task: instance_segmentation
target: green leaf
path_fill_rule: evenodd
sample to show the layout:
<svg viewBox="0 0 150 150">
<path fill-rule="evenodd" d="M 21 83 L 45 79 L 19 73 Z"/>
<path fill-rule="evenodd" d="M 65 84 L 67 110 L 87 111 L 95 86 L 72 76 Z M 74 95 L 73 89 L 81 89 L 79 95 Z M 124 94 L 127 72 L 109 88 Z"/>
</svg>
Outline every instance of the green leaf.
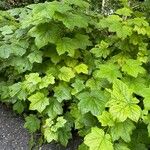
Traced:
<svg viewBox="0 0 150 150">
<path fill-rule="evenodd" d="M 30 102 L 30 106 L 29 109 L 32 110 L 36 110 L 40 112 L 40 113 L 45 109 L 48 104 L 49 106 L 49 100 L 43 93 L 39 92 L 38 92 L 35 94 L 30 96 L 28 99 L 31 103 Z"/>
<path fill-rule="evenodd" d="M 133 13 L 129 8 L 124 7 L 124 8 L 119 9 L 114 13 L 124 16 L 131 16 L 132 12 Z"/>
<path fill-rule="evenodd" d="M 26 17 L 25 18 L 22 22 L 22 27 L 25 28 L 31 25 L 37 25 L 47 22 L 51 21 L 51 20 L 54 16 L 56 12 L 63 13 L 67 12 L 67 11 L 71 10 L 71 7 L 68 5 L 60 2 L 54 1 L 53 2 L 49 2 L 43 3 L 33 4 L 27 7 L 30 9 L 32 9 L 32 13 L 31 11 L 30 14 Z"/>
<path fill-rule="evenodd" d="M 40 90 L 41 89 L 47 87 L 51 84 L 54 84 L 55 82 L 55 77 L 53 75 L 49 74 L 50 75 L 47 75 L 41 79 L 41 81 L 39 85 Z"/>
<path fill-rule="evenodd" d="M 89 150 L 88 146 L 86 146 L 83 142 L 80 146 L 79 144 L 78 150 Z"/>
<path fill-rule="evenodd" d="M 43 125 L 44 131 L 44 136 L 48 143 L 49 141 L 49 143 L 54 140 L 57 141 L 58 139 L 58 130 L 63 127 L 64 127 L 64 126 L 66 122 L 66 120 L 62 117 L 58 117 L 56 121 L 57 121 L 55 125 L 54 122 L 50 119 L 52 118 L 46 119 L 46 122 L 44 126 Z"/>
<path fill-rule="evenodd" d="M 32 63 L 36 62 L 37 63 L 42 63 L 42 59 L 43 53 L 40 51 L 35 51 L 31 53 L 26 57 L 28 57 L 30 62 Z"/>
<path fill-rule="evenodd" d="M 51 127 L 51 129 L 54 133 L 55 132 L 60 128 L 64 127 L 64 126 L 66 122 L 66 120 L 62 117 L 58 117 L 57 120 L 56 124 Z"/>
<path fill-rule="evenodd" d="M 89 133 L 89 134 L 85 136 L 84 141 L 84 142 L 89 148 L 89 150 L 114 150 L 113 145 L 111 142 L 111 138 L 109 134 L 105 134 L 103 130 L 96 127 L 93 127 L 91 131 L 91 133 Z"/>
<path fill-rule="evenodd" d="M 142 93 L 143 90 L 144 92 L 143 88 L 144 89 L 149 86 L 147 85 L 149 84 L 145 78 L 138 76 L 140 77 L 135 78 L 130 76 L 131 77 L 127 77 L 123 79 L 123 83 L 124 81 L 128 86 L 129 88 L 133 90 L 133 92 L 139 95 L 143 94 Z"/>
<path fill-rule="evenodd" d="M 95 91 L 87 92 L 83 92 L 77 95 L 77 98 L 80 100 L 78 104 L 79 109 L 80 109 L 83 114 L 85 113 L 90 112 L 94 115 L 96 116 L 101 114 L 104 109 L 105 109 L 105 105 L 108 99 L 107 98 L 102 91 L 98 90 L 93 90 Z"/>
<path fill-rule="evenodd" d="M 105 58 L 110 54 L 110 50 L 108 49 L 109 43 L 106 42 L 102 40 L 99 45 L 98 43 L 94 48 L 91 49 L 91 53 L 92 53 L 97 57 L 101 57 Z"/>
<path fill-rule="evenodd" d="M 24 110 L 24 106 L 22 102 L 21 101 L 17 101 L 13 106 L 13 110 L 16 111 L 17 111 L 17 113 L 21 114 Z"/>
<path fill-rule="evenodd" d="M 57 47 L 56 48 L 59 55 L 61 55 L 67 52 L 68 52 L 68 55 L 72 57 L 73 55 L 74 57 L 75 51 L 77 48 L 78 48 L 74 40 L 70 38 L 66 37 L 62 37 L 64 38 L 61 38 L 61 40 L 57 41 Z"/>
<path fill-rule="evenodd" d="M 48 43 L 54 43 L 58 40 L 59 40 L 61 33 L 60 29 L 61 29 L 60 27 L 55 24 L 50 24 L 44 23 L 46 24 L 41 24 L 37 26 L 30 29 L 29 34 L 31 37 L 35 37 L 35 43 L 36 45 L 39 49 L 43 47 L 44 46 L 48 45 Z"/>
<path fill-rule="evenodd" d="M 138 121 L 141 114 L 141 109 L 137 104 L 139 101 L 135 98 L 133 98 L 132 94 L 133 94 L 132 90 L 129 89 L 128 86 L 121 81 L 119 80 L 115 80 L 115 82 L 113 84 L 113 90 L 109 92 L 111 92 L 111 98 L 109 102 L 108 101 L 108 105 L 110 108 L 109 110 L 113 117 L 117 119 L 122 122 L 129 118 L 134 121 L 136 122 Z"/>
<path fill-rule="evenodd" d="M 14 84 L 10 86 L 9 87 L 9 93 L 11 97 L 13 97 L 18 94 L 21 90 L 21 83 L 19 82 Z"/>
<path fill-rule="evenodd" d="M 63 23 L 68 29 L 72 30 L 76 27 L 81 28 L 87 28 L 90 21 L 88 17 L 84 14 L 77 14 L 69 12 L 67 14 L 63 15 L 59 15 L 55 16 L 55 20 L 56 19 L 63 22 Z"/>
<path fill-rule="evenodd" d="M 60 83 L 59 85 L 54 88 L 54 97 L 56 97 L 58 101 L 58 102 L 62 102 L 64 100 L 70 100 L 71 98 L 71 91 L 70 87 L 66 84 L 64 83 Z"/>
<path fill-rule="evenodd" d="M 132 19 L 130 19 L 128 20 L 128 24 L 131 25 L 135 25 L 140 27 L 145 26 L 143 27 L 148 27 L 149 25 L 150 24 L 146 21 L 144 17 L 136 17 Z"/>
<path fill-rule="evenodd" d="M 86 46 L 91 46 L 92 44 L 93 43 L 89 40 L 89 36 L 87 35 L 77 33 L 74 38 L 74 41 L 77 45 L 76 46 L 81 49 L 85 49 L 88 47 Z"/>
<path fill-rule="evenodd" d="M 67 82 L 71 81 L 69 80 L 75 77 L 74 70 L 73 72 L 72 68 L 63 66 L 64 67 L 60 68 L 60 72 L 58 76 L 60 80 L 62 80 Z"/>
<path fill-rule="evenodd" d="M 124 65 L 123 63 L 122 70 L 122 71 L 134 77 L 135 77 L 139 76 L 137 75 L 141 73 L 142 74 L 146 73 L 145 72 L 145 70 L 142 66 L 141 68 L 141 62 L 137 61 L 139 60 L 127 59 L 125 63 Z"/>
<path fill-rule="evenodd" d="M 110 130 L 110 134 L 112 138 L 113 141 L 116 141 L 120 139 L 118 138 L 122 138 L 125 142 L 129 142 L 131 141 L 131 137 L 130 137 L 132 133 L 132 132 L 135 128 L 135 126 L 132 121 L 128 120 L 124 121 L 126 122 L 122 122 L 118 123 L 120 122 L 114 124 L 114 126 L 112 126 Z"/>
<path fill-rule="evenodd" d="M 129 35 L 129 38 L 132 34 L 132 28 L 128 26 L 122 26 L 122 28 L 121 29 L 117 29 L 116 32 L 118 37 L 124 39 L 128 37 Z"/>
<path fill-rule="evenodd" d="M 60 128 L 59 130 L 58 128 L 58 139 L 62 145 L 64 145 L 66 147 L 68 143 L 68 141 L 71 137 L 72 136 L 69 129 L 69 131 L 66 131 L 68 130 L 64 128 Z"/>
<path fill-rule="evenodd" d="M 82 63 L 78 65 L 74 68 L 78 74 L 83 73 L 84 74 L 88 74 L 88 66 L 86 64 Z"/>
<path fill-rule="evenodd" d="M 73 84 L 70 85 L 73 87 L 73 88 L 71 92 L 72 95 L 74 95 L 80 92 L 85 88 L 84 81 L 81 80 L 77 78 Z"/>
<path fill-rule="evenodd" d="M 53 119 L 54 118 L 58 115 L 62 114 L 63 110 L 61 104 L 54 98 L 50 98 L 49 103 L 49 104 L 46 108 L 44 112 L 44 113 L 48 114 L 49 117 Z"/>
<path fill-rule="evenodd" d="M 97 116 L 97 117 L 99 121 L 102 125 L 103 126 L 114 126 L 114 120 L 112 116 L 109 112 L 105 111 L 103 111 L 103 113 L 99 116 Z"/>
<path fill-rule="evenodd" d="M 140 95 L 144 97 L 143 104 L 144 102 L 144 109 L 149 110 L 150 110 L 150 88 L 143 88 L 142 90 L 141 88 Z"/>
<path fill-rule="evenodd" d="M 97 78 L 106 78 L 109 82 L 113 82 L 115 79 L 123 77 L 122 76 L 122 75 L 120 71 L 119 72 L 119 67 L 117 65 L 110 63 L 108 64 L 104 64 L 100 65 L 99 69 L 100 67 L 100 69 L 95 71 L 94 73 L 94 77 Z"/>
<path fill-rule="evenodd" d="M 12 57 L 9 62 L 10 66 L 13 66 L 15 68 L 13 69 L 19 72 L 17 73 L 22 73 L 28 70 L 29 71 L 31 71 L 32 67 L 32 64 L 31 64 L 26 56 L 22 57 Z"/>
<path fill-rule="evenodd" d="M 52 132 L 51 129 L 52 128 L 45 128 L 44 131 L 44 137 L 47 141 L 49 143 L 53 141 L 53 140 L 57 141 L 58 137 L 58 134 L 56 132 Z"/>
<path fill-rule="evenodd" d="M 127 146 L 127 145 L 123 143 L 118 143 L 120 144 L 115 144 L 114 146 L 115 150 L 130 150 Z"/>
<path fill-rule="evenodd" d="M 24 125 L 24 127 L 28 129 L 31 133 L 35 132 L 40 129 L 40 120 L 34 115 L 31 114 L 25 118 L 25 122 L 26 121 Z"/>
<path fill-rule="evenodd" d="M 26 79 L 23 83 L 22 89 L 23 88 L 25 90 L 26 90 L 30 93 L 34 92 L 38 87 L 38 85 L 41 81 L 41 76 L 40 78 L 38 73 L 31 73 L 27 75 L 25 75 L 25 79 Z"/>
<path fill-rule="evenodd" d="M 0 28 L 1 34 L 5 36 L 6 35 L 14 33 L 13 32 L 13 26 L 6 25 Z"/>
<path fill-rule="evenodd" d="M 40 81 L 41 83 L 41 78 L 40 78 L 38 73 L 31 73 L 27 75 L 25 75 L 26 82 L 27 81 L 29 83 L 31 83 L 35 85 L 39 83 Z"/>
<path fill-rule="evenodd" d="M 16 56 L 23 56 L 25 53 L 26 51 L 27 50 L 19 45 L 15 44 L 7 45 L 9 44 L 5 45 L 7 44 L 2 44 L 4 45 L 0 46 L 0 58 L 5 58 L 3 59 L 9 58 L 12 54 Z"/>
</svg>

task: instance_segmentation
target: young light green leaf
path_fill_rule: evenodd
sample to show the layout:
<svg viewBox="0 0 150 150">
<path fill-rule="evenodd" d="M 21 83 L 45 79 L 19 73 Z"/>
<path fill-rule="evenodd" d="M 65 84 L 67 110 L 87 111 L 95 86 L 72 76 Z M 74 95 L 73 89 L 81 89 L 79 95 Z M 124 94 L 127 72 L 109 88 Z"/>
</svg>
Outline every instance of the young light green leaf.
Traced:
<svg viewBox="0 0 150 150">
<path fill-rule="evenodd" d="M 64 81 L 69 82 L 70 80 L 71 79 L 75 77 L 74 70 L 73 72 L 72 68 L 63 66 L 60 70 L 59 76 L 58 74 L 59 79 Z"/>
<path fill-rule="evenodd" d="M 48 127 L 44 129 L 44 137 L 48 143 L 52 142 L 53 140 L 57 141 L 58 137 L 58 134 L 55 132 L 51 131 L 51 128 Z"/>
<path fill-rule="evenodd" d="M 108 49 L 109 43 L 106 42 L 102 40 L 99 45 L 98 43 L 94 48 L 91 49 L 91 53 L 92 53 L 97 57 L 101 57 L 105 58 L 110 54 L 110 50 Z"/>
<path fill-rule="evenodd" d="M 114 120 L 112 116 L 109 112 L 105 111 L 103 111 L 102 115 L 98 116 L 97 117 L 99 121 L 102 125 L 103 126 L 114 126 Z"/>
<path fill-rule="evenodd" d="M 137 60 L 131 59 L 127 59 L 125 63 L 122 67 L 122 71 L 134 77 L 137 77 L 139 73 L 140 74 L 144 74 L 145 73 L 145 69 L 141 66 L 141 62 L 140 62 Z"/>
<path fill-rule="evenodd" d="M 39 84 L 39 88 L 41 89 L 47 87 L 51 84 L 54 84 L 55 83 L 55 79 L 53 75 L 49 74 L 50 75 L 47 75 L 41 79 L 41 82 Z"/>
<path fill-rule="evenodd" d="M 53 132 L 57 132 L 58 129 L 64 127 L 64 126 L 66 122 L 66 120 L 62 117 L 58 117 L 57 120 L 56 124 L 51 127 L 51 129 Z"/>
<path fill-rule="evenodd" d="M 124 16 L 131 16 L 132 12 L 133 13 L 129 8 L 124 7 L 124 8 L 119 9 L 114 13 Z"/>
<path fill-rule="evenodd" d="M 83 73 L 84 74 L 88 74 L 88 66 L 86 64 L 82 63 L 78 65 L 74 68 L 78 74 Z"/>
<path fill-rule="evenodd" d="M 84 143 L 89 147 L 89 150 L 114 150 L 113 145 L 111 141 L 111 138 L 109 134 L 105 134 L 103 130 L 96 127 L 93 127 L 91 131 L 91 133 L 87 134 L 84 139 Z"/>
<path fill-rule="evenodd" d="M 113 117 L 117 119 L 122 122 L 129 118 L 134 121 L 136 122 L 138 121 L 141 114 L 141 108 L 136 104 L 139 102 L 135 97 L 134 99 L 132 95 L 133 93 L 128 87 L 128 86 L 121 81 L 119 80 L 115 80 L 115 82 L 113 84 L 113 90 L 111 92 L 111 98 L 109 102 L 108 101 L 108 105 L 110 108 L 109 110 Z"/>
<path fill-rule="evenodd" d="M 30 96 L 28 99 L 31 103 L 30 102 L 30 106 L 29 109 L 32 110 L 36 110 L 41 113 L 46 107 L 48 104 L 49 106 L 49 100 L 43 93 L 39 92 L 35 93 L 35 94 Z"/>
</svg>

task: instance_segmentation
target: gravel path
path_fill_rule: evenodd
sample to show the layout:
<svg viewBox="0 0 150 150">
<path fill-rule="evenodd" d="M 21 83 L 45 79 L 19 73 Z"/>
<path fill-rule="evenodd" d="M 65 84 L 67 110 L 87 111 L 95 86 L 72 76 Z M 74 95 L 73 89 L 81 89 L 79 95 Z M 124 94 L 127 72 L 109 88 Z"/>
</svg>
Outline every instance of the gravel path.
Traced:
<svg viewBox="0 0 150 150">
<path fill-rule="evenodd" d="M 24 120 L 20 117 L 18 116 L 10 110 L 5 106 L 1 104 L 0 105 L 0 150 L 29 150 L 28 143 L 30 137 L 27 131 L 23 128 L 24 122 Z M 73 139 L 69 144 L 67 148 L 64 148 L 58 144 L 48 144 L 41 146 L 43 147 L 39 149 L 42 150 L 77 150 L 77 146 L 80 142 L 81 141 L 77 139 Z"/>
</svg>

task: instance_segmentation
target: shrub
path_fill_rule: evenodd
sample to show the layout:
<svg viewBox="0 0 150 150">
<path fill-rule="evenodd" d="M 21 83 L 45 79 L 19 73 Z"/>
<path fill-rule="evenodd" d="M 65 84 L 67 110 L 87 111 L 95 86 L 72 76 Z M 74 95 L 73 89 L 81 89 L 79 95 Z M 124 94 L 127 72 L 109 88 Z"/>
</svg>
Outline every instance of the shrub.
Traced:
<svg viewBox="0 0 150 150">
<path fill-rule="evenodd" d="M 149 111 L 150 107 L 149 96 L 150 90 L 149 85 L 150 81 L 149 70 L 149 47 L 150 27 L 148 22 L 144 15 L 136 12 L 126 5 L 107 17 L 100 15 L 89 9 L 90 5 L 87 2 L 78 0 L 76 1 L 65 0 L 61 2 L 49 2 L 30 5 L 25 8 L 9 10 L 10 11 L 1 11 L 0 16 L 0 29 L 1 33 L 0 52 L 0 60 L 1 64 L 0 69 L 1 78 L 0 87 L 1 102 L 11 103 L 15 112 L 28 114 L 26 119 L 25 127 L 32 133 L 39 131 L 43 132 L 44 139 L 48 142 L 55 140 L 66 146 L 68 141 L 71 137 L 71 132 L 72 128 L 76 129 L 81 137 L 84 137 L 84 143 L 78 148 L 81 150 L 89 149 L 94 150 L 148 149 L 150 142 L 150 118 Z"/>
</svg>

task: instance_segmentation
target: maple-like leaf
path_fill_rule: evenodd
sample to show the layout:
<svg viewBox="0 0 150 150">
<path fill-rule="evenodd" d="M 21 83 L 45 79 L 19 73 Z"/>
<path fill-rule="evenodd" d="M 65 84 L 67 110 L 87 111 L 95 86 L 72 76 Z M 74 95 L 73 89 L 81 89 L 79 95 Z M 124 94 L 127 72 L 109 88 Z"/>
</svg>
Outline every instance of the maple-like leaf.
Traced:
<svg viewBox="0 0 150 150">
<path fill-rule="evenodd" d="M 12 55 L 19 56 L 23 56 L 25 53 L 26 51 L 27 50 L 19 45 L 15 44 L 8 45 L 10 44 L 2 44 L 4 45 L 0 46 L 0 58 L 6 59 L 7 58 L 8 58 Z"/>
<path fill-rule="evenodd" d="M 51 84 L 54 84 L 55 83 L 55 79 L 53 75 L 49 74 L 50 75 L 47 75 L 41 79 L 41 82 L 39 84 L 39 88 L 41 89 L 47 87 Z"/>
<path fill-rule="evenodd" d="M 103 64 L 99 66 L 99 70 L 96 70 L 94 73 L 94 77 L 97 78 L 106 78 L 109 82 L 113 82 L 115 79 L 123 77 L 122 76 L 122 75 L 120 71 L 119 72 L 119 67 L 117 65 L 110 63 L 108 64 Z"/>
<path fill-rule="evenodd" d="M 144 107 L 146 110 L 150 110 L 150 88 L 144 88 L 140 90 L 139 94 L 143 97 L 144 97 L 143 104 L 144 102 Z"/>
<path fill-rule="evenodd" d="M 71 98 L 71 91 L 70 87 L 66 84 L 64 83 L 60 83 L 59 85 L 54 88 L 54 97 L 56 97 L 59 102 L 62 102 L 64 100 L 70 100 Z"/>
<path fill-rule="evenodd" d="M 25 118 L 25 122 L 26 121 L 24 125 L 25 129 L 26 128 L 32 133 L 36 131 L 40 128 L 40 120 L 34 115 L 31 114 Z"/>
<path fill-rule="evenodd" d="M 118 79 L 114 81 L 113 86 L 113 90 L 109 92 L 111 92 L 111 98 L 109 102 L 108 101 L 108 105 L 110 108 L 109 110 L 113 117 L 117 119 L 122 122 L 126 120 L 128 118 L 136 122 L 138 121 L 141 114 L 141 109 L 137 104 L 139 101 L 131 95 L 133 94 L 132 90 L 129 89 L 128 86 Z"/>
<path fill-rule="evenodd" d="M 44 111 L 44 113 L 48 114 L 49 117 L 53 119 L 54 118 L 58 115 L 62 114 L 63 110 L 61 105 L 62 104 L 58 102 L 56 98 L 50 98 L 49 103 L 49 104 Z"/>
<path fill-rule="evenodd" d="M 103 92 L 99 90 L 94 90 L 90 92 L 81 92 L 81 93 L 77 95 L 77 97 L 80 101 L 79 100 L 78 106 L 81 111 L 83 114 L 89 112 L 90 112 L 94 115 L 96 116 L 101 114 L 104 109 L 105 109 L 105 105 L 108 99 L 107 98 Z"/>
<path fill-rule="evenodd" d="M 44 23 L 46 24 L 41 24 L 30 29 L 29 33 L 28 33 L 31 37 L 35 37 L 35 43 L 36 45 L 39 49 L 43 47 L 44 46 L 45 46 L 49 43 L 55 43 L 58 39 L 59 41 L 60 34 L 61 36 L 61 32 L 60 30 L 61 28 L 55 24 L 50 24 Z"/>
<path fill-rule="evenodd" d="M 32 110 L 36 110 L 41 113 L 46 107 L 48 104 L 49 106 L 49 100 L 43 93 L 39 92 L 35 93 L 35 94 L 30 96 L 28 99 L 31 103 L 30 102 L 30 106 L 29 109 Z"/>
<path fill-rule="evenodd" d="M 23 112 L 25 107 L 24 106 L 22 102 L 21 101 L 17 101 L 13 106 L 13 110 L 20 114 Z"/>
<path fill-rule="evenodd" d="M 73 88 L 71 92 L 72 95 L 74 95 L 80 92 L 85 88 L 84 81 L 80 80 L 81 79 L 76 79 L 74 83 L 71 85 Z"/>
<path fill-rule="evenodd" d="M 74 67 L 76 68 L 74 68 L 79 75 L 79 73 L 88 74 L 88 66 L 86 64 L 82 63 L 80 64 Z"/>
<path fill-rule="evenodd" d="M 61 55 L 67 52 L 68 52 L 69 57 L 70 56 L 74 56 L 76 48 L 77 49 L 78 48 L 76 44 L 73 39 L 66 37 L 65 37 L 61 38 L 61 39 L 57 41 L 57 47 L 56 48 L 59 55 Z"/>
<path fill-rule="evenodd" d="M 102 40 L 99 45 L 98 43 L 94 48 L 91 49 L 91 53 L 92 53 L 97 57 L 101 57 L 105 58 L 110 54 L 110 50 L 108 49 L 109 45 L 110 44 Z"/>
<path fill-rule="evenodd" d="M 135 126 L 132 121 L 128 120 L 124 121 L 126 122 L 119 122 L 114 124 L 114 126 L 112 126 L 110 130 L 110 134 L 112 137 L 113 141 L 116 141 L 120 139 L 118 138 L 122 138 L 125 142 L 129 142 L 131 141 L 131 137 L 130 137 L 132 133 L 132 132 L 135 128 Z"/>
<path fill-rule="evenodd" d="M 115 150 L 130 150 L 127 145 L 128 144 L 122 143 L 118 143 L 114 145 Z"/>
<path fill-rule="evenodd" d="M 76 27 L 83 28 L 87 28 L 88 26 L 89 21 L 90 21 L 88 17 L 84 14 L 79 14 L 81 15 L 69 12 L 65 15 L 59 15 L 55 16 L 55 20 L 56 19 L 63 22 L 63 23 L 68 29 L 72 30 Z"/>
<path fill-rule="evenodd" d="M 36 62 L 37 63 L 42 63 L 42 59 L 43 53 L 40 51 L 35 51 L 31 53 L 26 57 L 28 57 L 30 62 L 32 63 Z"/>
<path fill-rule="evenodd" d="M 109 112 L 105 111 L 103 111 L 103 113 L 99 116 L 97 116 L 97 117 L 99 121 L 102 125 L 103 126 L 114 126 L 114 121 L 113 117 Z"/>
<path fill-rule="evenodd" d="M 30 93 L 34 92 L 38 87 L 38 85 L 41 81 L 41 76 L 40 78 L 38 73 L 31 73 L 27 75 L 25 75 L 25 81 L 21 84 L 23 84 L 22 87 L 23 89 L 28 91 Z"/>
<path fill-rule="evenodd" d="M 131 16 L 132 12 L 133 14 L 132 10 L 128 9 L 130 8 L 125 7 L 120 9 L 119 9 L 114 13 L 124 16 Z"/>
<path fill-rule="evenodd" d="M 144 74 L 145 73 L 145 69 L 141 66 L 141 62 L 140 62 L 137 60 L 131 59 L 127 59 L 125 62 L 125 64 L 123 64 L 122 69 L 122 71 L 134 77 L 137 77 L 139 73 L 140 74 Z"/>
<path fill-rule="evenodd" d="M 114 150 L 113 145 L 111 141 L 111 138 L 109 134 L 105 134 L 103 130 L 96 127 L 93 127 L 91 131 L 91 133 L 87 134 L 84 139 L 84 143 L 89 147 L 89 150 Z"/>
<path fill-rule="evenodd" d="M 73 72 L 72 68 L 63 66 L 64 67 L 60 68 L 60 72 L 58 76 L 60 80 L 62 80 L 67 82 L 71 81 L 69 80 L 75 77 L 74 70 Z"/>
</svg>

